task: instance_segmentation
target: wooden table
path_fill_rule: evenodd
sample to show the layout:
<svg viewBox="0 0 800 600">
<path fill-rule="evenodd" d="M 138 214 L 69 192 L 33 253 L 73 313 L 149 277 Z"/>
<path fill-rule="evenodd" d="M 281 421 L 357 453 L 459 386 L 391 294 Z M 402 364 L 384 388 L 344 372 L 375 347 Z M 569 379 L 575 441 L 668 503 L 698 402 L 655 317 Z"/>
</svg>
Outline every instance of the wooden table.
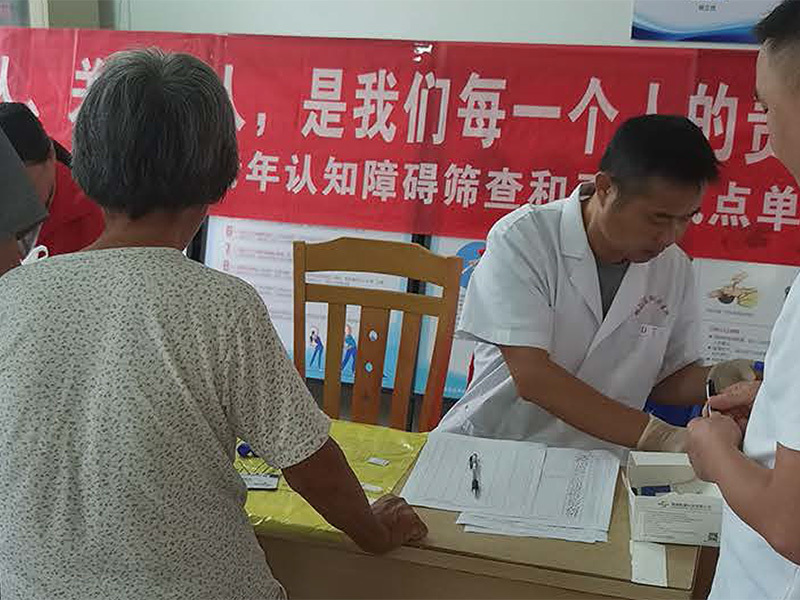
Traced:
<svg viewBox="0 0 800 600">
<path fill-rule="evenodd" d="M 543 598 L 552 599 L 583 598 L 680 599 L 705 597 L 715 563 L 713 551 L 687 546 L 667 546 L 668 589 L 631 583 L 630 534 L 627 502 L 623 486 L 618 481 L 608 543 L 587 544 L 545 539 L 468 534 L 455 524 L 456 513 L 425 509 L 418 510 L 430 529 L 429 536 L 422 546 L 402 548 L 386 556 L 376 557 L 362 553 L 342 534 L 330 532 L 320 535 L 284 527 L 276 531 L 260 532 L 259 538 L 273 572 L 286 588 L 290 598 L 475 598 Z"/>
</svg>

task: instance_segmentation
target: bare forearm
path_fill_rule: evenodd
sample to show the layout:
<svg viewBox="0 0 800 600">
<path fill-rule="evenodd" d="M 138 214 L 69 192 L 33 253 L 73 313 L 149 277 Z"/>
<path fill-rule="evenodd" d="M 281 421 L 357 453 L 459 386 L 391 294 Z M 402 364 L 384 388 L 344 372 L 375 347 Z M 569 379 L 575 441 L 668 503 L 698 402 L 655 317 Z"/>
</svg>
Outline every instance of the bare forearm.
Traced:
<svg viewBox="0 0 800 600">
<path fill-rule="evenodd" d="M 361 486 L 338 445 L 330 438 L 319 451 L 301 464 L 282 470 L 288 484 L 297 492 L 332 525 L 344 532 L 363 549 L 372 552 L 381 552 L 386 541 L 386 533 L 373 514 Z"/>
<path fill-rule="evenodd" d="M 716 469 L 717 475 L 717 484 L 730 508 L 745 522 L 781 553 L 785 531 L 792 529 L 784 525 L 793 518 L 789 513 L 795 512 L 794 503 L 783 497 L 774 490 L 774 470 L 764 467 L 747 457 L 740 450 L 733 449 L 716 459 L 720 462 Z M 791 560 L 798 561 L 798 557 L 786 556 Z"/>
<path fill-rule="evenodd" d="M 648 416 L 640 410 L 633 409 L 605 396 L 587 384 L 576 378 L 554 363 L 550 363 L 515 375 L 520 394 L 523 398 L 536 404 L 577 429 L 600 439 L 631 448 L 635 447 L 648 422 Z"/>
<path fill-rule="evenodd" d="M 653 390 L 651 394 L 651 400 L 662 404 L 690 406 L 705 403 L 705 388 L 710 368 L 701 366 L 696 363 L 683 368 L 659 383 Z"/>
</svg>

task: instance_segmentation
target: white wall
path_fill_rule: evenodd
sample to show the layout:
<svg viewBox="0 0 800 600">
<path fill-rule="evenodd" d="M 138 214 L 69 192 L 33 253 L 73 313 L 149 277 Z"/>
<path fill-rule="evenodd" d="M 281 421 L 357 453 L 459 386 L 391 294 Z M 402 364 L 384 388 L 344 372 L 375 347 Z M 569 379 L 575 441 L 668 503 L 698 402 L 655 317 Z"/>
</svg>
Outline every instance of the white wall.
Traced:
<svg viewBox="0 0 800 600">
<path fill-rule="evenodd" d="M 217 33 L 248 33 L 307 36 L 410 39 L 421 40 L 623 45 L 629 43 L 633 0 L 115 0 L 116 25 L 120 29 Z"/>
</svg>

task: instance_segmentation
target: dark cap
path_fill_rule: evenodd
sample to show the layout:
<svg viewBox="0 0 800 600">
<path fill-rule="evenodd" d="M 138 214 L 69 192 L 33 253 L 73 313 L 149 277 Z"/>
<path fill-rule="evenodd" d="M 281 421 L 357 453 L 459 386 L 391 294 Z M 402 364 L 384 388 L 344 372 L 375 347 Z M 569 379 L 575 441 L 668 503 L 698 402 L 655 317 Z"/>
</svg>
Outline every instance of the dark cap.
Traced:
<svg viewBox="0 0 800 600">
<path fill-rule="evenodd" d="M 36 164 L 44 162 L 51 156 L 52 148 L 51 141 L 40 121 L 24 103 L 0 103 L 0 127 L 6 135 L 20 158 L 25 163 L 32 163 Z"/>
<path fill-rule="evenodd" d="M 39 198 L 20 160 L 4 134 L 0 130 L 0 191 L 0 239 L 13 238 L 42 222 L 46 218 L 47 213 L 42 202 Z"/>
</svg>

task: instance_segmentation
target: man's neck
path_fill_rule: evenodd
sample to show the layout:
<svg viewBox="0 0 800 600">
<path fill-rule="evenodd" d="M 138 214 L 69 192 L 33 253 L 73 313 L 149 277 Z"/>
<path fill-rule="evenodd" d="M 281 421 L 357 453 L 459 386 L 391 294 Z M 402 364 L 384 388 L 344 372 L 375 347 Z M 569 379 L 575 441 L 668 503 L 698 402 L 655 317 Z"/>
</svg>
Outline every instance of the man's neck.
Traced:
<svg viewBox="0 0 800 600">
<path fill-rule="evenodd" d="M 603 233 L 599 223 L 600 219 L 599 213 L 600 209 L 599 199 L 596 194 L 589 199 L 581 203 L 581 207 L 583 222 L 589 246 L 595 257 L 600 263 L 609 264 L 622 263 L 625 259 L 624 255 L 612 245 Z"/>
</svg>

